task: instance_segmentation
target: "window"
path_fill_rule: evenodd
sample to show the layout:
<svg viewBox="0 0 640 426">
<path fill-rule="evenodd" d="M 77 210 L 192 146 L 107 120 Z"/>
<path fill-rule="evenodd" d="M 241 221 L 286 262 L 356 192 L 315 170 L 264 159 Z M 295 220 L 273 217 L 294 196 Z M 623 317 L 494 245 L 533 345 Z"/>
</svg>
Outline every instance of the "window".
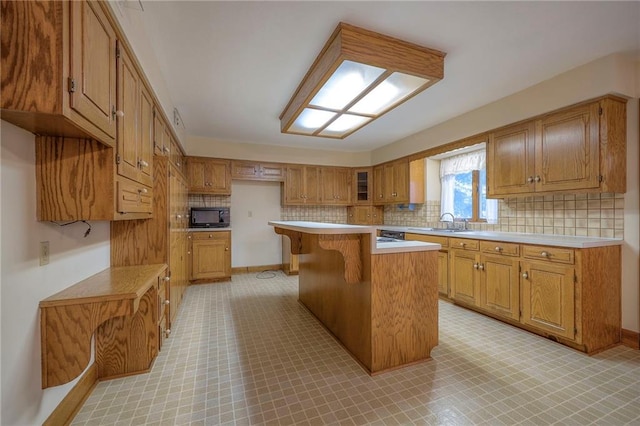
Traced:
<svg viewBox="0 0 640 426">
<path fill-rule="evenodd" d="M 452 213 L 456 219 L 464 219 L 474 222 L 488 221 L 495 224 L 497 217 L 497 200 L 486 200 L 486 154 L 484 150 L 471 152 L 442 159 L 440 164 L 441 186 L 441 214 Z"/>
</svg>

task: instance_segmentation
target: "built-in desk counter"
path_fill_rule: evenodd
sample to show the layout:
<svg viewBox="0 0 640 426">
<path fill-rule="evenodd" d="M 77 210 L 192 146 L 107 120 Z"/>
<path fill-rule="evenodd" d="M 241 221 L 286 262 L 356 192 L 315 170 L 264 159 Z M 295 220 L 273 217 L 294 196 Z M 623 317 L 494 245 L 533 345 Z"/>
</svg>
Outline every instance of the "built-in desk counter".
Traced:
<svg viewBox="0 0 640 426">
<path fill-rule="evenodd" d="M 96 362 L 98 366 L 98 378 L 112 377 L 148 371 L 158 351 L 158 304 L 156 287 L 167 269 L 167 264 L 114 267 L 108 268 L 45 299 L 40 302 L 41 325 L 42 389 L 69 382 L 82 373 L 88 365 L 91 352 L 91 337 L 96 331 Z"/>
<path fill-rule="evenodd" d="M 371 375 L 429 359 L 431 350 L 438 343 L 438 320 L 437 259 L 439 244 L 418 242 L 378 243 L 376 239 L 376 227 L 365 226 L 289 221 L 271 221 L 276 233 L 289 237 L 291 241 L 291 253 L 299 255 L 299 299 L 342 344 Z"/>
</svg>

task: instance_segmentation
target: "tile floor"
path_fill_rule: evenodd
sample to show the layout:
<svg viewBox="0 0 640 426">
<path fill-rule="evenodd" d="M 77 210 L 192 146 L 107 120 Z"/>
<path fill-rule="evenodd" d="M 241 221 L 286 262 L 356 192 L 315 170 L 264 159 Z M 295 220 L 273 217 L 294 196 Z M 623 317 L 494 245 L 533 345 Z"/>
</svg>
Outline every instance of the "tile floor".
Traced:
<svg viewBox="0 0 640 426">
<path fill-rule="evenodd" d="M 189 287 L 171 337 L 167 340 L 150 373 L 99 383 L 74 420 L 73 425 L 148 425 L 289 424 L 392 425 L 396 424 L 447 425 L 541 425 L 546 424 L 579 425 L 593 424 L 606 425 L 640 424 L 640 352 L 620 346 L 591 358 L 558 344 L 445 302 L 440 301 L 440 345 L 433 350 L 431 361 L 373 377 L 365 373 L 356 363 L 297 301 L 297 279 L 277 272 L 273 278 L 258 279 L 256 274 L 235 275 L 231 282 Z"/>
</svg>

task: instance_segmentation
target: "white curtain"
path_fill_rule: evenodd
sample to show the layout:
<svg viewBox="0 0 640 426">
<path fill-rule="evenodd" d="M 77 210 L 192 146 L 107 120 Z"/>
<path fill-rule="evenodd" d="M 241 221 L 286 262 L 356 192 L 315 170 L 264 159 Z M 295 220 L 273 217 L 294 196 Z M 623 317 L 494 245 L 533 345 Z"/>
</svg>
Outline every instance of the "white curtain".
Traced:
<svg viewBox="0 0 640 426">
<path fill-rule="evenodd" d="M 440 165 L 441 189 L 441 214 L 454 212 L 454 189 L 455 175 L 459 173 L 467 173 L 476 170 L 482 170 L 486 168 L 486 150 L 481 150 L 467 153 L 442 159 Z M 487 199 L 487 218 L 488 223 L 497 223 L 497 200 Z"/>
</svg>

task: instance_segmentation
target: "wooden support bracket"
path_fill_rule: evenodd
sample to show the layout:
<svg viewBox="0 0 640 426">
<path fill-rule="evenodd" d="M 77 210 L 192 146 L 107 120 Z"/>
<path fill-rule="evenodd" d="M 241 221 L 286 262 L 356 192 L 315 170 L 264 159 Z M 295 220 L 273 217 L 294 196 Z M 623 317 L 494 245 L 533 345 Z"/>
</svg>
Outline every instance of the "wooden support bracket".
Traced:
<svg viewBox="0 0 640 426">
<path fill-rule="evenodd" d="M 363 268 L 361 254 L 361 234 L 324 234 L 318 236 L 319 246 L 326 250 L 334 250 L 339 252 L 343 255 L 345 267 L 345 272 L 344 276 L 345 280 L 348 284 L 355 284 L 360 282 L 362 278 L 362 270 Z"/>
<path fill-rule="evenodd" d="M 290 230 L 277 227 L 274 228 L 275 233 L 289 237 L 291 244 L 291 253 L 296 255 L 303 254 L 302 239 L 302 233 L 295 231 Z"/>
</svg>

